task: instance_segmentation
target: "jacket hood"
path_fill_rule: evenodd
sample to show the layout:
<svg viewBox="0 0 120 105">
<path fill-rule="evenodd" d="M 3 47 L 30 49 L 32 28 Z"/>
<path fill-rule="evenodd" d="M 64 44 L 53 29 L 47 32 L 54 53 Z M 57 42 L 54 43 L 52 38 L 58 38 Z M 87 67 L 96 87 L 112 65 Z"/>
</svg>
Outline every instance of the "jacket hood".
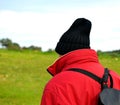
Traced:
<svg viewBox="0 0 120 105">
<path fill-rule="evenodd" d="M 75 50 L 68 53 L 62 56 L 55 61 L 52 65 L 48 67 L 47 71 L 53 76 L 63 71 L 65 71 L 73 67 L 77 67 L 78 65 L 78 68 L 81 64 L 89 62 L 99 62 L 98 59 L 96 51 L 91 49 L 78 49 L 80 50 Z"/>
</svg>

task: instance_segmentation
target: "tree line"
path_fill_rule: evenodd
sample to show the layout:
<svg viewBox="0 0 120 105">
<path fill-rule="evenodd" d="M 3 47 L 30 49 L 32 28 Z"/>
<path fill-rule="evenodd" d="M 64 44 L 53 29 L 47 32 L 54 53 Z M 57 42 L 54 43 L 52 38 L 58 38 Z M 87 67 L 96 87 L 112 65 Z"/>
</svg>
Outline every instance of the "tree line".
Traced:
<svg viewBox="0 0 120 105">
<path fill-rule="evenodd" d="M 42 51 L 42 48 L 41 47 L 30 45 L 32 46 L 26 47 L 22 47 L 17 43 L 12 41 L 11 39 L 7 38 L 2 38 L 4 39 L 0 39 L 0 43 L 3 49 L 4 48 L 11 50 L 22 50 L 26 49 L 33 50 Z"/>
<path fill-rule="evenodd" d="M 0 39 L 0 43 L 3 49 L 4 48 L 11 50 L 19 50 L 17 51 L 26 50 L 31 50 L 38 51 L 42 52 L 42 48 L 37 46 L 32 45 L 28 47 L 22 47 L 17 43 L 13 42 L 11 39 L 7 38 L 2 38 L 4 39 Z M 105 53 L 113 54 L 113 52 L 115 56 L 115 54 L 119 55 L 120 53 L 120 49 L 112 51 L 108 51 L 104 52 Z M 99 54 L 103 53 L 103 52 L 104 51 L 98 50 L 97 53 Z M 49 48 L 47 52 L 51 52 L 55 50 L 50 49 Z"/>
</svg>

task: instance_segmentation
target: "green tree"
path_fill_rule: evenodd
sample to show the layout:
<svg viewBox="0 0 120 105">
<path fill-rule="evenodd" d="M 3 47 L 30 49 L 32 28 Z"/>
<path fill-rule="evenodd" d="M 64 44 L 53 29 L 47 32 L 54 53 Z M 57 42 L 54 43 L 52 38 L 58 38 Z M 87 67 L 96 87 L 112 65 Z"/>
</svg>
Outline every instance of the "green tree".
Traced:
<svg viewBox="0 0 120 105">
<path fill-rule="evenodd" d="M 8 49 L 15 50 L 21 50 L 21 48 L 18 43 L 13 43 L 12 40 L 11 40 L 8 38 L 4 38 L 0 40 L 1 45 L 6 48 Z"/>
<path fill-rule="evenodd" d="M 12 43 L 9 47 L 8 45 L 8 49 L 17 50 L 21 50 L 21 46 L 20 48 L 19 44 L 15 43 Z"/>
<path fill-rule="evenodd" d="M 12 41 L 11 40 L 7 38 L 4 38 L 0 40 L 1 45 L 4 47 L 9 48 L 7 47 L 12 45 Z"/>
</svg>

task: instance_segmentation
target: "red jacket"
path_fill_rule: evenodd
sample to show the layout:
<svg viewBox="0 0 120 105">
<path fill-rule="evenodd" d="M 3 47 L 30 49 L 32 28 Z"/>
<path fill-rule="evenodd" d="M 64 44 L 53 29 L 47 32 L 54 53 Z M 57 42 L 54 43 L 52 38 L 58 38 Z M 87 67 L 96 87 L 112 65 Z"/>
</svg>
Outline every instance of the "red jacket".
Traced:
<svg viewBox="0 0 120 105">
<path fill-rule="evenodd" d="M 95 51 L 91 49 L 83 49 L 79 50 L 76 50 L 68 53 L 59 58 L 53 65 L 48 68 L 48 70 L 53 76 L 53 77 L 47 84 L 44 90 L 41 102 L 41 105 L 98 105 L 98 99 L 101 88 L 100 84 L 91 78 L 83 74 L 76 72 L 72 71 L 68 71 L 68 69 L 73 68 L 79 68 L 90 71 L 91 72 L 102 78 L 104 71 L 104 67 L 99 63 L 97 55 Z M 115 72 L 111 71 L 110 70 L 110 74 L 111 74 L 113 78 L 114 88 L 119 89 L 120 91 L 120 78 Z"/>
</svg>

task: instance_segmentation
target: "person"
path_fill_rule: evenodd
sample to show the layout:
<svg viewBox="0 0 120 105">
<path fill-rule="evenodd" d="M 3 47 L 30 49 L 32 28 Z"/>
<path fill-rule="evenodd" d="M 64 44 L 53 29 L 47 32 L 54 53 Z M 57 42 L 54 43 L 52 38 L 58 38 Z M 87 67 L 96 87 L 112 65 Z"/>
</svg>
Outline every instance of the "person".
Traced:
<svg viewBox="0 0 120 105">
<path fill-rule="evenodd" d="M 69 70 L 72 68 L 78 68 L 89 71 L 90 72 L 102 78 L 102 77 L 104 73 L 104 67 L 99 61 L 98 57 L 97 52 L 90 47 L 90 33 L 92 25 L 91 21 L 85 18 L 77 18 L 73 23 L 69 29 L 62 35 L 55 49 L 55 51 L 61 56 L 46 70 L 54 77 L 50 79 L 50 80 L 45 86 L 41 101 L 41 105 L 98 105 L 99 99 L 99 94 L 101 91 L 101 85 L 96 81 L 88 76 L 84 75 L 84 74 L 72 71 Z M 120 90 L 120 79 L 119 75 L 112 70 L 110 70 L 110 74 L 112 75 L 113 81 L 113 87 Z M 109 81 L 107 85 L 110 85 Z"/>
</svg>

